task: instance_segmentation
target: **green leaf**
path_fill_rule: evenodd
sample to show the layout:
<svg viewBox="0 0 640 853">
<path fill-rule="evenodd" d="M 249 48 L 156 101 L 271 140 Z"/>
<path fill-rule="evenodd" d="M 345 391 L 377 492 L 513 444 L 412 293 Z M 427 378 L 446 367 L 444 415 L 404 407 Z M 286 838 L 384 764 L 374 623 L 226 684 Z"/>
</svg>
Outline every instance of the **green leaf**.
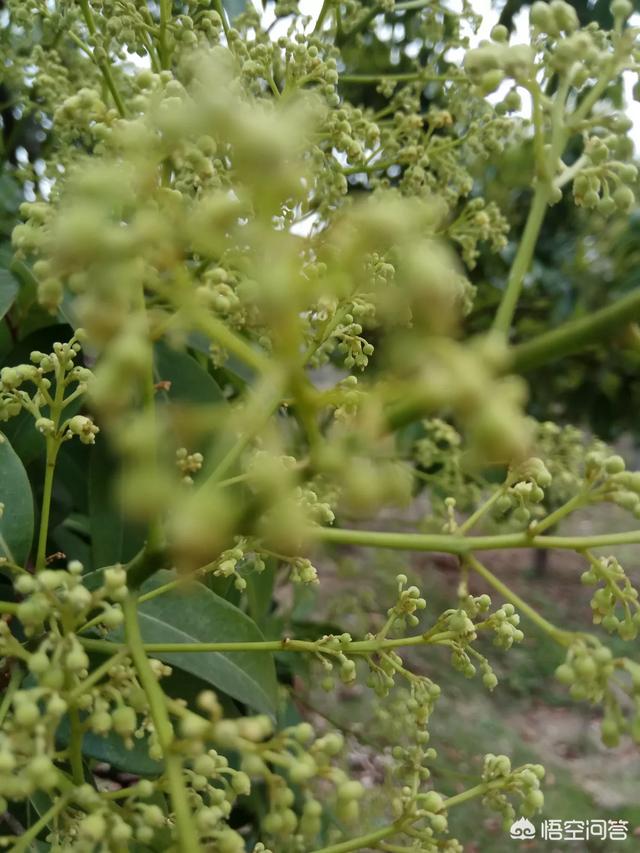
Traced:
<svg viewBox="0 0 640 853">
<path fill-rule="evenodd" d="M 162 764 L 149 757 L 148 752 L 148 738 L 134 739 L 133 749 L 127 749 L 121 737 L 112 732 L 103 737 L 88 730 L 83 736 L 82 751 L 84 756 L 106 763 L 122 771 L 147 776 L 159 775 L 162 771 Z M 70 730 L 68 717 L 64 716 L 61 721 L 56 732 L 56 740 L 63 747 L 68 746 Z"/>
<path fill-rule="evenodd" d="M 2 319 L 12 306 L 18 291 L 18 285 L 12 274 L 7 269 L 0 269 L 0 319 Z"/>
<path fill-rule="evenodd" d="M 221 388 L 206 370 L 187 352 L 173 349 L 161 341 L 156 346 L 154 352 L 156 381 L 167 381 L 172 384 L 166 394 L 166 399 L 170 402 L 178 402 L 198 404 L 212 404 L 225 401 Z"/>
<path fill-rule="evenodd" d="M 88 499 L 89 533 L 91 542 L 92 564 L 95 569 L 120 562 L 126 563 L 138 552 L 144 543 L 145 533 L 142 526 L 126 519 L 116 491 L 116 481 L 119 470 L 117 459 L 110 450 L 106 437 L 101 437 L 91 449 L 88 478 Z"/>
<path fill-rule="evenodd" d="M 171 591 L 140 604 L 139 611 L 140 630 L 145 643 L 255 642 L 264 640 L 262 633 L 248 616 L 198 582 L 187 591 Z M 261 712 L 274 713 L 277 705 L 277 683 L 274 661 L 271 653 L 243 651 L 231 653 L 153 653 L 159 658 L 169 664 L 197 676 L 232 697 Z M 164 570 L 158 572 L 142 586 L 142 592 L 148 592 L 174 579 L 174 573 Z M 125 634 L 120 627 L 110 637 L 120 642 Z"/>
<path fill-rule="evenodd" d="M 121 560 L 124 526 L 122 513 L 113 494 L 113 478 L 114 462 L 105 440 L 99 440 L 92 449 L 89 467 L 89 510 L 93 564 L 96 568 L 117 563 Z"/>
<path fill-rule="evenodd" d="M 5 507 L 0 519 L 0 554 L 12 561 L 22 565 L 26 562 L 32 544 L 34 523 L 33 498 L 29 481 L 22 463 L 4 434 L 0 433 L 0 501 Z"/>
<path fill-rule="evenodd" d="M 273 600 L 276 572 L 276 561 L 272 558 L 267 558 L 265 567 L 262 572 L 253 571 L 247 578 L 248 609 L 251 616 L 259 627 L 264 630 L 270 608 Z"/>
</svg>

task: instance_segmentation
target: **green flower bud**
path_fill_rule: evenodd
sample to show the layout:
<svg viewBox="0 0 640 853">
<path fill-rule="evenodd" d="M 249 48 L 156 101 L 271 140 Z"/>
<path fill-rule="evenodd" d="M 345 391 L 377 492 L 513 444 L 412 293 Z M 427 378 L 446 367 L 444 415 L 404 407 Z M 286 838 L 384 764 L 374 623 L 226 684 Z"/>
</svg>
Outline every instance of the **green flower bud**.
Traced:
<svg viewBox="0 0 640 853">
<path fill-rule="evenodd" d="M 292 782 L 299 784 L 306 782 L 315 776 L 318 768 L 313 758 L 309 755 L 301 755 L 293 762 L 289 769 L 289 774 Z"/>
<path fill-rule="evenodd" d="M 22 727 L 27 728 L 31 728 L 39 722 L 40 718 L 40 712 L 36 703 L 28 700 L 22 701 L 15 707 L 14 717 L 17 724 Z"/>
<path fill-rule="evenodd" d="M 493 27 L 490 34 L 491 39 L 496 42 L 501 43 L 507 43 L 509 38 L 509 33 L 508 29 L 504 25 L 498 24 Z"/>
<path fill-rule="evenodd" d="M 132 735 L 137 727 L 137 718 L 136 713 L 133 708 L 126 706 L 120 706 L 114 710 L 112 716 L 113 728 L 116 733 L 123 737 L 127 737 Z"/>
<path fill-rule="evenodd" d="M 487 72 L 482 75 L 478 83 L 479 90 L 482 95 L 487 95 L 496 91 L 505 78 L 504 72 L 498 68 Z"/>
<path fill-rule="evenodd" d="M 43 673 L 50 667 L 50 661 L 45 652 L 36 652 L 29 657 L 28 664 L 29 671 L 37 675 Z"/>
<path fill-rule="evenodd" d="M 361 782 L 353 780 L 345 782 L 338 786 L 337 793 L 338 798 L 342 800 L 359 800 L 364 796 L 365 790 Z"/>
<path fill-rule="evenodd" d="M 617 722 L 611 718 L 605 718 L 601 725 L 601 737 L 604 744 L 609 747 L 614 747 L 618 745 L 620 740 L 620 731 Z"/>
<path fill-rule="evenodd" d="M 421 804 L 426 811 L 433 813 L 440 812 L 444 807 L 444 801 L 441 795 L 434 791 L 429 791 L 422 799 Z"/>
<path fill-rule="evenodd" d="M 580 23 L 576 11 L 571 5 L 563 0 L 553 0 L 550 4 L 550 9 L 553 15 L 554 21 L 558 28 L 567 32 L 572 32 L 580 27 Z"/>
<path fill-rule="evenodd" d="M 487 689 L 492 690 L 497 686 L 498 682 L 496 675 L 492 672 L 486 672 L 483 676 L 482 680 L 484 685 Z"/>
<path fill-rule="evenodd" d="M 360 818 L 360 810 L 358 802 L 352 799 L 350 800 L 339 800 L 337 804 L 336 811 L 339 819 L 349 826 L 356 826 Z"/>
<path fill-rule="evenodd" d="M 80 823 L 78 828 L 80 835 L 94 842 L 98 842 L 104 837 L 106 830 L 106 822 L 101 813 L 94 813 L 84 818 Z"/>
<path fill-rule="evenodd" d="M 612 16 L 617 20 L 623 21 L 630 17 L 633 11 L 633 4 L 628 0 L 613 0 L 610 7 Z"/>
<path fill-rule="evenodd" d="M 620 211 L 625 212 L 629 212 L 635 203 L 635 196 L 633 191 L 627 186 L 619 186 L 613 194 L 612 199 Z"/>
<path fill-rule="evenodd" d="M 4 773 L 9 774 L 13 771 L 16 765 L 16 761 L 14 755 L 10 752 L 6 750 L 0 750 L 0 773 Z"/>
<path fill-rule="evenodd" d="M 567 664 L 562 664 L 556 669 L 555 674 L 556 678 L 562 683 L 566 685 L 572 684 L 575 680 L 575 672 L 572 667 Z"/>
<path fill-rule="evenodd" d="M 251 784 L 249 776 L 244 771 L 236 771 L 231 778 L 231 785 L 233 789 L 237 794 L 246 796 L 250 794 L 251 790 Z"/>
<path fill-rule="evenodd" d="M 544 796 L 541 791 L 536 789 L 529 792 L 526 797 L 525 800 L 529 807 L 533 810 L 539 810 L 543 807 L 544 803 Z"/>
</svg>

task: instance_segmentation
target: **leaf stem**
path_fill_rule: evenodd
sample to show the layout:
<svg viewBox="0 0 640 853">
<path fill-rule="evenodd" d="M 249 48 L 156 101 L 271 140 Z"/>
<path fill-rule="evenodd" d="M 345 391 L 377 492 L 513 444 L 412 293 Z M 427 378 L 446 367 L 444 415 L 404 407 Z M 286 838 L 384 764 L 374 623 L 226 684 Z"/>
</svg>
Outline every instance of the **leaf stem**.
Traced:
<svg viewBox="0 0 640 853">
<path fill-rule="evenodd" d="M 158 743 L 163 755 L 165 770 L 172 806 L 175 816 L 178 841 L 181 849 L 190 853 L 198 853 L 201 849 L 189 803 L 182 770 L 182 758 L 174 749 L 174 733 L 167 710 L 165 696 L 151 667 L 144 648 L 138 620 L 136 595 L 129 593 L 123 604 L 126 640 L 137 673 L 148 700 L 150 713 Z"/>
<path fill-rule="evenodd" d="M 326 847 L 316 849 L 311 853 L 351 853 L 351 851 L 361 851 L 393 835 L 400 833 L 407 822 L 406 817 L 391 824 L 369 833 L 347 841 Z"/>
<path fill-rule="evenodd" d="M 75 704 L 79 698 L 101 680 L 105 676 L 108 674 L 109 670 L 125 657 L 127 653 L 126 649 L 121 649 L 106 661 L 91 671 L 91 674 L 73 689 L 67 693 L 66 698 L 69 705 Z"/>
<path fill-rule="evenodd" d="M 285 637 L 281 640 L 245 642 L 179 643 L 151 643 L 143 644 L 144 653 L 152 654 L 191 653 L 285 652 L 335 654 L 342 650 L 333 649 L 323 644 L 322 640 L 316 641 L 297 640 Z M 457 636 L 454 632 L 444 631 L 434 634 L 422 634 L 392 639 L 378 638 L 351 642 L 344 650 L 350 655 L 369 655 L 390 649 L 412 646 L 442 644 L 455 640 Z M 89 651 L 112 653 L 123 646 L 112 641 L 79 638 L 83 646 Z"/>
<path fill-rule="evenodd" d="M 41 831 L 47 827 L 66 807 L 69 801 L 71 795 L 69 793 L 59 797 L 45 813 L 20 836 L 12 847 L 13 853 L 27 853 L 32 843 L 37 837 Z"/>
<path fill-rule="evenodd" d="M 543 617 L 533 608 L 529 605 L 498 578 L 472 555 L 467 555 L 463 561 L 469 566 L 506 600 L 515 606 L 518 610 L 529 618 L 539 628 L 550 636 L 561 645 L 568 646 L 575 638 L 575 633 L 559 629 Z"/>
<path fill-rule="evenodd" d="M 46 564 L 46 550 L 53 485 L 57 457 L 61 442 L 54 437 L 48 436 L 46 440 L 46 453 L 45 474 L 42 499 L 37 553 L 35 567 L 36 572 L 42 571 Z"/>
<path fill-rule="evenodd" d="M 577 319 L 572 320 L 515 347 L 512 351 L 510 366 L 512 370 L 519 372 L 527 372 L 571 354 L 578 352 L 589 346 L 601 343 L 630 322 L 640 318 L 640 287 L 631 292 L 613 303 Z"/>
<path fill-rule="evenodd" d="M 640 543 L 640 529 L 626 532 L 575 537 L 565 536 L 530 536 L 527 532 L 467 537 L 443 534 L 422 534 L 331 528 L 314 528 L 313 535 L 317 541 L 337 545 L 350 545 L 398 550 L 428 551 L 463 555 L 474 551 L 487 550 L 501 550 L 513 548 L 554 548 L 581 552 L 587 549 Z"/>
<path fill-rule="evenodd" d="M 4 691 L 2 699 L 0 703 L 0 725 L 2 724 L 10 708 L 13 698 L 21 683 L 23 675 L 23 672 L 19 666 L 14 666 L 12 670 L 9 682 Z"/>
<path fill-rule="evenodd" d="M 394 822 L 371 833 L 334 845 L 314 850 L 312 853 L 351 853 L 351 851 L 360 851 L 379 842 L 393 835 L 402 833 L 403 829 L 416 820 L 410 816 L 404 816 Z M 448 810 L 475 798 L 482 796 L 490 790 L 502 787 L 502 779 L 497 781 L 481 783 L 458 794 L 444 800 L 444 809 Z"/>
<path fill-rule="evenodd" d="M 532 531 L 537 535 L 552 527 L 565 517 L 583 506 L 587 503 L 587 498 L 583 491 L 574 496 L 557 509 L 539 521 L 532 527 Z"/>
<path fill-rule="evenodd" d="M 107 61 L 96 63 L 102 75 L 106 85 L 114 101 L 116 107 L 121 117 L 126 116 L 126 110 L 121 96 L 117 87 L 113 76 L 111 67 Z M 91 36 L 96 36 L 97 29 L 89 1 L 90 0 L 80 0 L 81 9 L 89 32 Z"/>
<path fill-rule="evenodd" d="M 167 30 L 168 24 L 171 18 L 172 6 L 172 0 L 160 0 L 160 21 L 158 35 L 158 52 L 162 68 L 165 69 L 169 68 L 170 62 L 170 55 L 167 43 Z"/>
<path fill-rule="evenodd" d="M 546 211 L 549 198 L 549 186 L 545 183 L 539 182 L 536 187 L 523 234 L 510 270 L 503 296 L 494 320 L 493 329 L 507 338 L 525 277 L 529 269 Z"/>
<path fill-rule="evenodd" d="M 459 526 L 458 531 L 460 533 L 464 533 L 473 528 L 478 521 L 488 512 L 502 494 L 504 494 L 504 489 L 500 487 L 493 492 L 489 498 L 476 509 L 474 513 L 470 516 Z"/>
</svg>

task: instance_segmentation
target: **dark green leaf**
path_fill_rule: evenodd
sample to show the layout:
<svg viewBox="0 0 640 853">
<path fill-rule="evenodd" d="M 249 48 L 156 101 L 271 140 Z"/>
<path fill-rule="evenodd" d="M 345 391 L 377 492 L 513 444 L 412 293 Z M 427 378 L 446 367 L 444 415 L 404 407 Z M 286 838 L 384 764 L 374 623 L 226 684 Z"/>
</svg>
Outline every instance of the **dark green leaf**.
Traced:
<svg viewBox="0 0 640 853">
<path fill-rule="evenodd" d="M 83 738 L 82 750 L 84 755 L 99 761 L 105 762 L 123 771 L 143 775 L 158 775 L 162 770 L 162 764 L 150 758 L 148 754 L 148 738 L 134 739 L 132 749 L 127 749 L 121 737 L 114 733 L 110 733 L 105 736 L 101 736 L 87 731 Z M 68 717 L 64 716 L 56 732 L 56 739 L 62 747 L 68 744 L 70 727 Z"/>
<path fill-rule="evenodd" d="M 247 585 L 248 609 L 251 616 L 263 631 L 267 616 L 272 603 L 276 572 L 276 561 L 272 558 L 267 558 L 265 569 L 261 572 L 252 571 L 247 578 Z"/>
<path fill-rule="evenodd" d="M 123 540 L 124 524 L 121 510 L 113 493 L 113 480 L 114 462 L 105 440 L 99 440 L 92 449 L 89 467 L 89 509 L 91 533 L 91 546 L 94 566 L 98 567 L 115 564 L 121 560 Z"/>
<path fill-rule="evenodd" d="M 265 639 L 254 622 L 243 612 L 198 583 L 186 592 L 171 591 L 141 604 L 139 610 L 140 628 L 145 643 L 254 642 Z M 195 675 L 234 698 L 260 711 L 274 713 L 277 703 L 277 682 L 273 658 L 269 653 L 245 651 L 230 653 L 163 653 L 154 655 L 171 665 Z M 143 585 L 142 592 L 148 592 L 175 578 L 173 573 L 163 570 L 158 572 Z M 112 633 L 112 638 L 119 641 L 123 638 L 122 628 Z"/>
<path fill-rule="evenodd" d="M 206 370 L 187 352 L 175 350 L 161 341 L 155 348 L 155 373 L 156 381 L 168 381 L 172 385 L 166 393 L 167 399 L 171 402 L 177 402 L 200 404 L 212 404 L 224 401 L 223 393 L 219 386 Z"/>
<path fill-rule="evenodd" d="M 5 507 L 0 519 L 0 554 L 19 564 L 24 564 L 28 556 L 32 544 L 34 523 L 33 498 L 28 478 L 22 463 L 5 436 L 0 432 L 0 501 Z"/>
<path fill-rule="evenodd" d="M 2 319 L 12 306 L 18 291 L 18 286 L 16 281 L 12 274 L 7 269 L 0 269 L 0 319 Z"/>
</svg>

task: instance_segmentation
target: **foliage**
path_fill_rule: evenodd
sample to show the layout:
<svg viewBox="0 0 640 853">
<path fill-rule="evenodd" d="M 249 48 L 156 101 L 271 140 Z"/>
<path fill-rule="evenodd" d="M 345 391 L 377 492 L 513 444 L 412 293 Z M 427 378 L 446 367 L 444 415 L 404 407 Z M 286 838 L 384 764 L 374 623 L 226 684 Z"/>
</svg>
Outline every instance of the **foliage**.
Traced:
<svg viewBox="0 0 640 853">
<path fill-rule="evenodd" d="M 640 303 L 636 290 L 584 317 L 510 346 L 514 315 L 545 217 L 570 187 L 575 204 L 616 224 L 635 206 L 628 122 L 616 98 L 621 73 L 638 68 L 638 31 L 627 23 L 632 4 L 613 0 L 613 29 L 581 28 L 573 7 L 559 0 L 532 5 L 530 45 L 511 44 L 503 25 L 473 49 L 468 36 L 479 21 L 469 6 L 457 15 L 439 2 L 325 3 L 315 22 L 301 15 L 295 2 L 276 2 L 272 26 L 260 13 L 201 2 L 34 2 L 7 2 L 1 34 L 7 53 L 5 88 L 41 131 L 41 145 L 7 158 L 3 180 L 24 198 L 0 285 L 8 332 L 0 377 L 0 473 L 2 580 L 0 643 L 7 686 L 0 704 L 0 802 L 18 831 L 2 840 L 19 852 L 36 842 L 51 849 L 233 851 L 462 850 L 448 832 L 448 812 L 477 797 L 508 824 L 543 808 L 542 766 L 488 753 L 476 785 L 448 798 L 433 788 L 429 723 L 442 689 L 429 677 L 407 667 L 402 649 L 418 646 L 427 658 L 447 648 L 453 669 L 491 692 L 499 682 L 481 638 L 506 651 L 523 640 L 522 615 L 567 653 L 556 674 L 573 697 L 603 707 L 602 741 L 613 746 L 624 732 L 640 741 L 640 665 L 616 649 L 638 637 L 638 595 L 618 560 L 595 549 L 640 542 L 638 530 L 594 536 L 550 536 L 557 523 L 583 507 L 611 502 L 640 518 L 640 477 L 601 441 L 526 414 L 527 387 L 520 374 L 622 333 L 633 346 Z M 401 570 L 387 610 L 368 632 L 296 622 L 295 603 L 303 590 L 322 588 L 322 569 L 329 549 L 355 546 L 452 553 L 461 567 L 457 599 L 439 613 Z M 348 776 L 341 733 L 317 734 L 286 697 L 292 659 L 305 658 L 328 691 L 363 680 L 386 711 L 392 744 L 387 821 L 364 826 L 362 783 Z M 560 548 L 583 555 L 595 624 L 617 637 L 611 648 L 596 634 L 556 627 L 504 584 L 476 555 L 499 548 Z M 493 318 L 468 317 L 486 285 L 469 279 L 482 253 L 505 251 L 509 222 L 498 202 L 483 195 L 483 169 L 517 147 L 530 152 L 531 206 Z M 430 500 L 416 532 L 369 529 L 383 508 L 408 505 L 421 492 Z M 398 71 L 358 71 L 370 45 L 393 58 L 402 47 Z M 116 791 L 98 785 L 97 760 L 134 775 Z M 469 591 L 472 573 L 503 601 Z M 358 91 L 372 82 L 377 103 L 362 103 Z M 522 95 L 531 99 L 531 119 L 521 114 Z"/>
</svg>

